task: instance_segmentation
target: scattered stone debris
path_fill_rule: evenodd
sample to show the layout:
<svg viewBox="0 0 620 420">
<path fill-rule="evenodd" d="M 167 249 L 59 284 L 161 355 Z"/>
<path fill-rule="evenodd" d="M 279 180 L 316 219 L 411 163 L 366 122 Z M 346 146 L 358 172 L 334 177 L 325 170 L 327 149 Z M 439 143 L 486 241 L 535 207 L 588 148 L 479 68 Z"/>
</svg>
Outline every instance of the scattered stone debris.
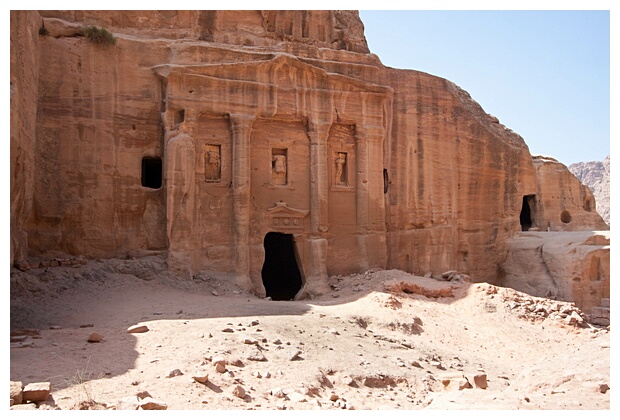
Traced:
<svg viewBox="0 0 620 420">
<path fill-rule="evenodd" d="M 587 328 L 591 326 L 585 321 L 586 315 L 572 302 L 564 302 L 551 299 L 535 297 L 510 289 L 502 289 L 500 299 L 505 305 L 506 309 L 516 314 L 519 318 L 534 322 L 549 319 L 564 323 L 566 325 L 581 328 Z M 487 294 L 498 293 L 497 287 L 492 286 L 487 286 Z M 495 289 L 495 293 L 489 293 L 490 287 Z M 486 287 L 481 285 L 479 287 Z"/>
<path fill-rule="evenodd" d="M 360 381 L 364 386 L 372 388 L 381 388 L 391 386 L 396 386 L 396 380 L 389 375 L 377 374 L 370 375 L 360 378 Z"/>
<path fill-rule="evenodd" d="M 431 298 L 452 297 L 453 295 L 453 290 L 451 286 L 431 278 L 423 277 L 408 276 L 402 279 L 397 279 L 386 281 L 383 285 L 386 292 L 397 294 L 417 294 Z"/>
<path fill-rule="evenodd" d="M 107 409 L 122 410 L 167 410 L 169 405 L 164 402 L 153 398 L 148 391 L 141 391 L 133 395 L 121 399 L 113 406 Z"/>
<path fill-rule="evenodd" d="M 54 267 L 71 267 L 78 268 L 86 264 L 86 260 L 84 256 L 67 256 L 65 257 L 56 257 L 49 259 L 37 259 L 16 261 L 14 266 L 21 271 L 28 271 L 32 269 Z"/>
</svg>

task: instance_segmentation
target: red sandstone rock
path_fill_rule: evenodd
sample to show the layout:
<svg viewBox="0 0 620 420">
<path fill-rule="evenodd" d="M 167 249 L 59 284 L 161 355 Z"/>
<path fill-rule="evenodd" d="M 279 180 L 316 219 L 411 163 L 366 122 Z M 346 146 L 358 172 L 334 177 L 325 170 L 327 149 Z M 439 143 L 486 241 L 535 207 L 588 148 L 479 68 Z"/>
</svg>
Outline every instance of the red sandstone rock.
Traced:
<svg viewBox="0 0 620 420">
<path fill-rule="evenodd" d="M 166 250 L 169 269 L 188 278 L 205 268 L 228 275 L 241 287 L 263 297 L 281 288 L 274 273 L 265 283 L 262 272 L 272 249 L 263 247 L 268 232 L 284 235 L 301 277 L 282 299 L 302 298 L 330 292 L 327 275 L 363 271 L 370 267 L 441 273 L 449 268 L 469 274 L 473 282 L 495 278 L 508 250 L 508 240 L 523 229 L 554 230 L 604 229 L 606 225 L 596 213 L 593 195 L 564 166 L 548 158 L 532 157 L 523 139 L 487 113 L 464 91 L 449 81 L 417 71 L 387 68 L 369 51 L 357 11 L 11 11 L 11 264 L 46 251 L 100 258 L 151 250 Z M 97 45 L 80 35 L 77 28 L 86 24 L 105 27 L 117 37 L 114 45 Z M 52 34 L 40 32 L 46 21 Z"/>
<path fill-rule="evenodd" d="M 141 333 L 148 332 L 149 330 L 148 326 L 144 325 L 136 325 L 129 327 L 127 330 L 128 333 Z"/>
<path fill-rule="evenodd" d="M 95 343 L 101 342 L 103 339 L 104 338 L 103 335 L 97 332 L 92 332 L 89 336 L 87 340 L 88 342 Z"/>
<path fill-rule="evenodd" d="M 51 382 L 38 382 L 36 383 L 31 383 L 26 385 L 23 390 L 23 401 L 36 402 L 45 401 L 49 397 L 51 390 Z"/>
<path fill-rule="evenodd" d="M 23 396 L 23 386 L 22 382 L 18 381 L 10 381 L 10 396 L 11 406 L 14 405 L 22 404 Z"/>
</svg>

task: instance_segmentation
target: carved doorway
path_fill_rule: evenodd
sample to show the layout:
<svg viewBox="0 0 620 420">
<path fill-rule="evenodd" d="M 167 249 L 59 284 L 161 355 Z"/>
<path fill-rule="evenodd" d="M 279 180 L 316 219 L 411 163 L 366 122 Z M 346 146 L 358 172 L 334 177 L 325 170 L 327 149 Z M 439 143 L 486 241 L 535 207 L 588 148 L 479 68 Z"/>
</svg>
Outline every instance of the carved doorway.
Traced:
<svg viewBox="0 0 620 420">
<path fill-rule="evenodd" d="M 520 222 L 522 231 L 527 231 L 531 229 L 533 225 L 533 220 L 535 215 L 536 205 L 535 195 L 524 195 L 523 198 L 522 207 L 520 215 Z"/>
<path fill-rule="evenodd" d="M 273 300 L 292 300 L 302 287 L 302 278 L 297 261 L 295 249 L 295 242 L 292 234 L 287 234 L 276 232 L 268 232 L 264 239 L 265 259 L 262 269 L 261 274 L 267 297 L 269 297 Z"/>
</svg>

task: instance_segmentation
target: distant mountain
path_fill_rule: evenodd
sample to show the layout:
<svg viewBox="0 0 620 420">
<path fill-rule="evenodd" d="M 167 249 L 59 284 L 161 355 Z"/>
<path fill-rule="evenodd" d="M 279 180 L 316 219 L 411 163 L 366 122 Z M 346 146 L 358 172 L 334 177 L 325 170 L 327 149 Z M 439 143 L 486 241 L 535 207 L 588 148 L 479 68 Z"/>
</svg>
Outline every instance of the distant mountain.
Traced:
<svg viewBox="0 0 620 420">
<path fill-rule="evenodd" d="M 571 164 L 568 168 L 582 183 L 590 188 L 596 200 L 596 209 L 608 225 L 610 225 L 610 158 L 608 155 L 602 162 L 596 161 L 586 162 L 582 162 Z"/>
</svg>

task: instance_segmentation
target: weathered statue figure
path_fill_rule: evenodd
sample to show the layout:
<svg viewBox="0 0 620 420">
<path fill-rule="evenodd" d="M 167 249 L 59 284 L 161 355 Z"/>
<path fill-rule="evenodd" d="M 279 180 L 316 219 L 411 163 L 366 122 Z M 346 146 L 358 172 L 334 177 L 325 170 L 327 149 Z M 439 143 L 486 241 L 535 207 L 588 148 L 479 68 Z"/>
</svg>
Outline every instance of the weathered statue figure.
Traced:
<svg viewBox="0 0 620 420">
<path fill-rule="evenodd" d="M 286 185 L 287 181 L 287 165 L 286 156 L 278 154 L 272 156 L 272 182 L 277 185 Z"/>
<path fill-rule="evenodd" d="M 220 166 L 220 155 L 219 151 L 209 150 L 206 155 L 205 176 L 205 180 L 219 180 L 221 175 Z"/>
<path fill-rule="evenodd" d="M 346 165 L 346 153 L 337 153 L 335 161 L 335 185 L 347 185 L 347 179 L 346 174 L 344 170 L 344 166 Z"/>
</svg>

